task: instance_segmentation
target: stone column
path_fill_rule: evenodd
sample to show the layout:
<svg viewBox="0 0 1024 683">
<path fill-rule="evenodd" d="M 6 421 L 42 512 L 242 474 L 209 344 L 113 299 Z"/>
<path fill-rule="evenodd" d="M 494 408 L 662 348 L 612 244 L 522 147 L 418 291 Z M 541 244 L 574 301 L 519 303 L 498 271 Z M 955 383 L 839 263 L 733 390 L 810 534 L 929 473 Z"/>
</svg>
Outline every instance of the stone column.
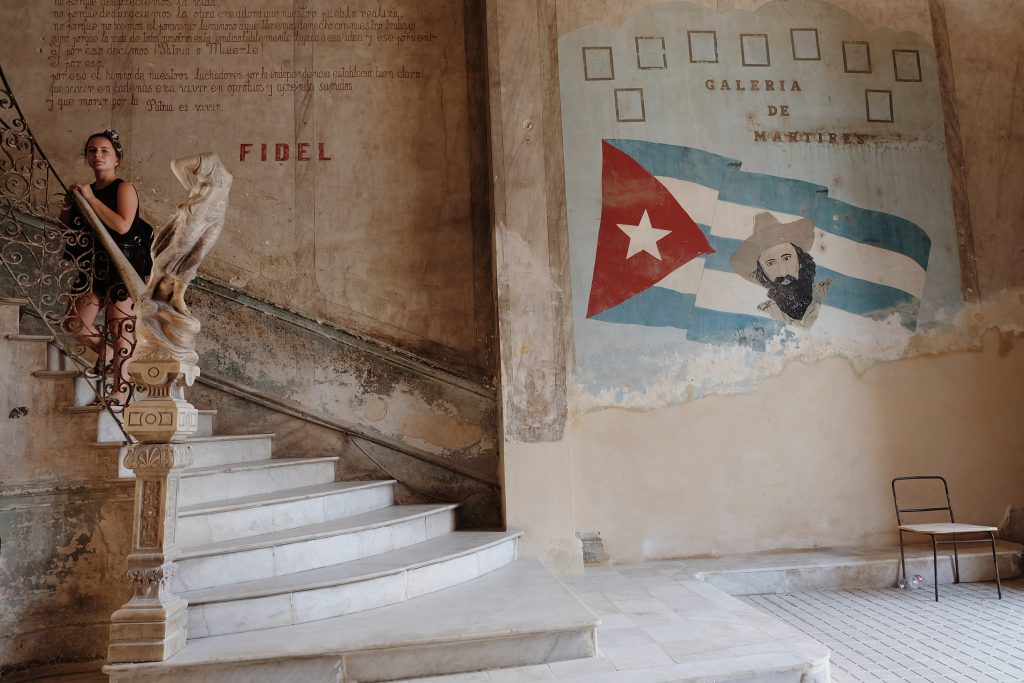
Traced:
<svg viewBox="0 0 1024 683">
<path fill-rule="evenodd" d="M 171 592 L 170 585 L 178 552 L 175 542 L 178 492 L 181 470 L 192 463 L 191 447 L 183 441 L 197 431 L 198 411 L 184 399 L 184 387 L 193 383 L 200 370 L 195 364 L 178 360 L 161 360 L 143 352 L 133 359 L 129 371 L 133 381 L 147 390 L 147 396 L 124 409 L 125 430 L 139 442 L 130 447 L 124 464 L 135 472 L 136 488 L 132 546 L 128 559 L 128 575 L 132 582 L 133 593 L 129 601 L 113 614 L 108 659 L 112 663 L 164 661 L 185 646 L 187 601 Z"/>
</svg>

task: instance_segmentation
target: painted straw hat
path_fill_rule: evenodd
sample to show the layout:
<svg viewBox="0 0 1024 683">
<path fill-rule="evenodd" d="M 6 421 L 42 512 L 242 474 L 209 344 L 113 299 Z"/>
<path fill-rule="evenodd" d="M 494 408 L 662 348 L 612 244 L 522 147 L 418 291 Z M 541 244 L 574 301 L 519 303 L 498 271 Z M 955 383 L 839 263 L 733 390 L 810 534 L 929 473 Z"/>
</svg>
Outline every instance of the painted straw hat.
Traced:
<svg viewBox="0 0 1024 683">
<path fill-rule="evenodd" d="M 760 212 L 754 218 L 753 232 L 737 249 L 730 259 L 730 263 L 735 271 L 750 282 L 757 284 L 755 276 L 757 268 L 757 259 L 764 250 L 770 247 L 785 243 L 791 243 L 807 252 L 811 249 L 814 238 L 814 226 L 813 219 L 808 217 L 789 223 L 782 223 L 770 212 Z"/>
</svg>

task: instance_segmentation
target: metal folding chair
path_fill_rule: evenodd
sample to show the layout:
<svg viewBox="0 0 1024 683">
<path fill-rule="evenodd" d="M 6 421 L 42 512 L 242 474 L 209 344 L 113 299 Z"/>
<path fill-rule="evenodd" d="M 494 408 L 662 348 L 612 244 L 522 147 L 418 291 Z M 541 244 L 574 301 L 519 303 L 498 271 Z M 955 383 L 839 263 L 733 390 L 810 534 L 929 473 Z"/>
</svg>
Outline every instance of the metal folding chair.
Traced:
<svg viewBox="0 0 1024 683">
<path fill-rule="evenodd" d="M 937 550 L 937 545 L 952 545 L 954 560 L 954 583 L 960 583 L 960 578 L 957 546 L 961 544 L 990 543 L 992 552 L 998 596 L 1001 600 L 1001 586 L 995 542 L 995 533 L 998 527 L 956 523 L 950 500 L 948 485 L 942 476 L 919 476 L 899 477 L 892 479 L 892 489 L 897 518 L 900 539 L 901 567 L 904 584 L 907 579 L 904 546 L 904 532 L 929 535 L 932 543 L 935 602 L 939 602 Z M 897 482 L 912 481 L 937 480 L 942 482 L 945 495 L 945 506 L 902 508 L 897 495 Z M 903 524 L 902 515 L 909 513 L 941 512 L 948 511 L 949 522 L 914 524 Z M 957 538 L 963 534 L 970 536 L 985 534 L 989 538 Z M 951 537 L 951 540 L 938 540 L 938 537 Z"/>
</svg>

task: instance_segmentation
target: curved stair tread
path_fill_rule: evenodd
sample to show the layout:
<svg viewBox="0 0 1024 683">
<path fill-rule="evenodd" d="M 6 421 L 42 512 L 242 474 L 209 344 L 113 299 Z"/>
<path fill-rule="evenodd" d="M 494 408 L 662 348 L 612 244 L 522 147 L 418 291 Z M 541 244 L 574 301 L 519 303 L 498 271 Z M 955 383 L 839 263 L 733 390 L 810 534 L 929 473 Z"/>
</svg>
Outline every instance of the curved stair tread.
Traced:
<svg viewBox="0 0 1024 683">
<path fill-rule="evenodd" d="M 398 573 L 468 555 L 517 538 L 522 535 L 522 531 L 491 532 L 471 531 L 457 531 L 393 551 L 322 568 L 251 581 L 183 592 L 182 596 L 192 605 L 204 604 L 296 592 L 353 583 Z"/>
<path fill-rule="evenodd" d="M 5 335 L 6 339 L 16 342 L 51 342 L 55 341 L 55 336 L 48 334 L 9 334 Z"/>
<path fill-rule="evenodd" d="M 601 621 L 577 597 L 536 560 L 519 560 L 471 581 L 392 605 L 313 622 L 191 640 L 172 658 L 164 662 L 108 665 L 104 670 L 112 675 L 112 683 L 129 680 L 118 676 L 133 673 L 153 675 L 168 672 L 185 673 L 206 665 L 277 666 L 291 658 L 346 657 L 357 654 L 374 658 L 362 661 L 363 666 L 388 667 L 401 652 L 422 656 L 424 648 L 454 665 L 446 671 L 417 672 L 400 668 L 390 680 L 488 668 L 490 654 L 463 662 L 460 647 L 476 648 L 487 642 L 502 644 L 502 652 L 515 651 L 518 639 L 541 636 L 552 636 L 545 661 L 554 661 L 595 655 L 594 630 Z M 271 677 L 279 670 L 272 668 L 265 672 Z M 509 661 L 500 666 L 517 665 Z"/>
<path fill-rule="evenodd" d="M 396 505 L 361 514 L 295 528 L 190 547 L 183 547 L 177 559 L 182 560 L 213 555 L 257 549 L 292 543 L 301 542 L 382 527 L 455 509 L 459 504 L 406 505 Z"/>
<path fill-rule="evenodd" d="M 341 481 L 295 488 L 279 491 L 221 500 L 181 507 L 178 511 L 178 518 L 244 509 L 279 503 L 310 499 L 329 494 L 362 490 L 395 484 L 395 479 L 385 480 L 351 481 Z"/>
<path fill-rule="evenodd" d="M 66 369 L 64 370 L 38 370 L 31 373 L 34 377 L 46 379 L 51 379 L 72 378 L 77 377 L 81 374 L 79 370 L 71 369 Z"/>
<path fill-rule="evenodd" d="M 262 439 L 275 437 L 275 433 L 258 433 L 254 434 L 222 435 L 192 436 L 186 437 L 185 442 L 189 444 L 198 443 L 212 443 Z M 127 445 L 125 441 L 100 441 L 90 444 L 95 447 L 106 448 L 117 448 Z M 100 406 L 70 406 L 77 412 L 98 412 L 104 409 Z M 214 409 L 202 409 L 198 411 L 199 415 L 215 417 L 218 411 Z M 64 412 L 69 412 L 66 406 Z M 294 458 L 290 460 L 297 460 L 301 458 Z"/>
<path fill-rule="evenodd" d="M 329 461 L 334 462 L 338 460 L 340 456 L 320 456 L 322 457 L 305 458 L 301 457 L 293 458 L 275 458 L 264 460 L 249 461 L 197 467 L 190 467 L 183 470 L 181 475 L 183 479 L 193 476 L 222 473 L 292 466 L 297 464 L 316 463 Z"/>
<path fill-rule="evenodd" d="M 215 443 L 218 441 L 228 441 L 232 440 L 241 441 L 260 438 L 274 438 L 273 431 L 265 434 L 216 434 L 212 436 L 189 436 L 186 442 L 194 443 L 201 442 L 205 443 L 208 442 Z M 216 415 L 218 411 L 199 411 L 201 414 Z"/>
</svg>

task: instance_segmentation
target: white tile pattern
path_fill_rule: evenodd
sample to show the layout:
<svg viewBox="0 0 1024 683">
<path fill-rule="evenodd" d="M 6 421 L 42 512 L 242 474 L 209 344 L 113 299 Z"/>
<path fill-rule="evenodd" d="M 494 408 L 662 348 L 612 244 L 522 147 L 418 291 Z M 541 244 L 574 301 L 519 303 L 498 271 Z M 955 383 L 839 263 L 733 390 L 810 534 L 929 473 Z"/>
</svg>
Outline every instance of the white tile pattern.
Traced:
<svg viewBox="0 0 1024 683">
<path fill-rule="evenodd" d="M 785 621 L 832 649 L 832 676 L 835 683 L 851 683 L 863 681 L 888 681 L 1018 683 L 1024 679 L 1024 581 L 1017 580 L 1003 584 L 1003 599 L 998 601 L 993 583 L 942 586 L 937 604 L 930 589 L 916 590 L 881 589 L 747 596 L 744 601 Z"/>
</svg>

